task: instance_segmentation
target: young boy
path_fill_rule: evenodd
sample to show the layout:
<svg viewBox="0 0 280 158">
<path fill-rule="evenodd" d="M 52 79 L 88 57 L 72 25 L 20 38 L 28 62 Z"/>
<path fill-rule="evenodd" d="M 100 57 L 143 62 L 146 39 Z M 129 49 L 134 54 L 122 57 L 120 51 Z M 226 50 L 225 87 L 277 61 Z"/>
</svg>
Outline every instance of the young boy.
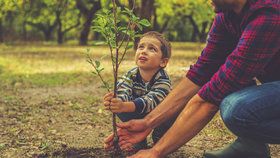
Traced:
<svg viewBox="0 0 280 158">
<path fill-rule="evenodd" d="M 134 119 L 139 119 L 144 117 L 156 107 L 167 95 L 171 89 L 171 83 L 169 78 L 167 74 L 164 69 L 166 66 L 171 55 L 171 46 L 169 42 L 158 32 L 151 31 L 144 34 L 141 38 L 138 44 L 135 56 L 135 61 L 137 66 L 129 71 L 124 75 L 123 79 L 118 82 L 117 94 L 117 98 L 113 98 L 113 93 L 109 93 L 104 96 L 104 105 L 106 109 L 118 114 L 117 115 L 121 121 L 125 122 Z M 153 130 L 152 136 L 153 142 L 156 143 L 163 135 L 169 128 L 172 125 L 173 121 L 169 121 L 158 127 Z M 147 143 L 145 141 L 136 145 L 135 148 L 138 149 L 145 148 Z"/>
</svg>

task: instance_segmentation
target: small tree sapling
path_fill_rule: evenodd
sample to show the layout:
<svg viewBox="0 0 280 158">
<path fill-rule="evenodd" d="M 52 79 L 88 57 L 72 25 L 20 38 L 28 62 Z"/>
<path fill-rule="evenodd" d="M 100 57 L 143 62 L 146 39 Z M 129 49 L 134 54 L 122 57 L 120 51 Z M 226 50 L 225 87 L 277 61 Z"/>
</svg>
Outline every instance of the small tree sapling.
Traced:
<svg viewBox="0 0 280 158">
<path fill-rule="evenodd" d="M 119 69 L 122 62 L 128 50 L 132 48 L 134 43 L 135 38 L 141 36 L 136 30 L 141 30 L 145 27 L 149 27 L 150 25 L 149 21 L 145 19 L 141 19 L 134 14 L 133 11 L 134 7 L 131 9 L 125 8 L 122 10 L 117 6 L 115 0 L 112 0 L 112 9 L 103 9 L 100 13 L 95 15 L 97 16 L 94 21 L 93 30 L 101 34 L 105 40 L 105 42 L 109 48 L 112 66 L 113 76 L 113 83 L 111 84 L 102 77 L 102 72 L 104 69 L 102 66 L 100 61 L 95 59 L 91 57 L 89 53 L 87 53 L 87 62 L 89 62 L 93 68 L 92 74 L 99 77 L 103 85 L 102 87 L 106 89 L 109 93 L 113 87 L 114 97 L 116 97 L 118 76 Z M 116 115 L 114 112 L 112 115 L 112 121 L 114 137 L 113 142 L 115 153 L 119 153 L 121 152 L 120 148 L 118 144 L 119 139 L 117 134 L 116 119 Z"/>
</svg>

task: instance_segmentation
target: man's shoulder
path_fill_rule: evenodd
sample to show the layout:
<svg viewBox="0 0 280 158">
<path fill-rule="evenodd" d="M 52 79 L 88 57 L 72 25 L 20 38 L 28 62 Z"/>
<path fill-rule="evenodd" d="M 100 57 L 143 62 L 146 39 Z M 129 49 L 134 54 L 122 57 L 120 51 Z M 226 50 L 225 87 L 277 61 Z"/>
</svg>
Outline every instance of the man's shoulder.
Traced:
<svg viewBox="0 0 280 158">
<path fill-rule="evenodd" d="M 257 10 L 266 8 L 269 9 L 276 9 L 278 12 L 280 8 L 280 0 L 249 0 L 250 6 L 250 10 L 254 12 L 254 11 L 258 11 Z"/>
</svg>

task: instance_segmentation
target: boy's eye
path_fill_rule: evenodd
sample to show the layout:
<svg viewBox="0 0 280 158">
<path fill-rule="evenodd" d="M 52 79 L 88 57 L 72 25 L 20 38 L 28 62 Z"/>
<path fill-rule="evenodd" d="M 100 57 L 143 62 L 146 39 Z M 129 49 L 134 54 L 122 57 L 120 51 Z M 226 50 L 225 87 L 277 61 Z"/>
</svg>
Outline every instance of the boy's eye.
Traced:
<svg viewBox="0 0 280 158">
<path fill-rule="evenodd" d="M 143 49 L 144 47 L 145 46 L 142 45 L 138 46 L 138 49 Z"/>
<path fill-rule="evenodd" d="M 156 49 L 154 47 L 150 47 L 149 49 L 154 52 L 156 52 Z"/>
</svg>

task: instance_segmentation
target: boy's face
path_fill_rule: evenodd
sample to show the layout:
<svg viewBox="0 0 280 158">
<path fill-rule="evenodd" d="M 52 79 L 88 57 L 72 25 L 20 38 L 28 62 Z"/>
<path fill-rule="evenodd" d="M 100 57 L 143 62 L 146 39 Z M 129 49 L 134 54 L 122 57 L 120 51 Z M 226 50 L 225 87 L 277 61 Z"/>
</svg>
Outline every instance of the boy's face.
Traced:
<svg viewBox="0 0 280 158">
<path fill-rule="evenodd" d="M 135 60 L 138 67 L 142 69 L 149 70 L 156 70 L 167 65 L 168 59 L 166 58 L 162 58 L 161 43 L 159 40 L 153 37 L 143 37 L 140 41 L 137 48 L 135 56 Z"/>
</svg>

